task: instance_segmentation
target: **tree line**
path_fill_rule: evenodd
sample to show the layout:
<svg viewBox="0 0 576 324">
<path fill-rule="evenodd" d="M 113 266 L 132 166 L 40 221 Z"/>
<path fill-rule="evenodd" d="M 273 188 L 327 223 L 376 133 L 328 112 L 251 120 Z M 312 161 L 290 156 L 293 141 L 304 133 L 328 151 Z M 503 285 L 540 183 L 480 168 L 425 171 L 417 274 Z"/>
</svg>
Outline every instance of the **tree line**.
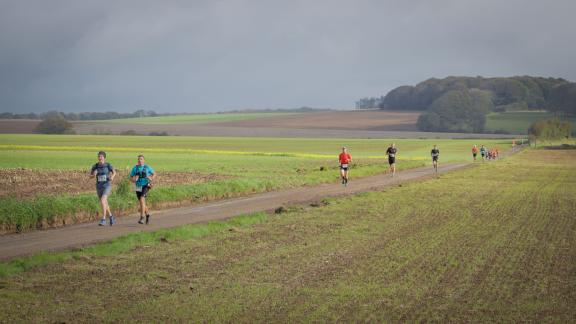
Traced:
<svg viewBox="0 0 576 324">
<path fill-rule="evenodd" d="M 73 112 L 67 113 L 56 111 L 51 111 L 43 113 L 30 113 L 20 114 L 8 112 L 0 113 L 0 119 L 40 119 L 44 120 L 58 115 L 66 120 L 71 121 L 94 120 L 123 119 L 121 118 L 153 117 L 161 115 L 152 110 L 145 110 L 141 109 L 131 113 L 120 113 L 112 111 L 102 112 L 83 112 L 75 113 Z"/>
<path fill-rule="evenodd" d="M 419 129 L 425 131 L 474 132 L 483 132 L 487 113 L 520 110 L 545 110 L 567 115 L 576 115 L 576 84 L 561 78 L 549 78 L 526 76 L 521 76 L 502 78 L 466 77 L 456 77 L 452 76 L 442 79 L 432 78 L 412 86 L 401 86 L 392 90 L 382 97 L 360 99 L 356 104 L 358 108 L 369 108 L 365 106 L 377 105 L 376 108 L 388 110 L 412 110 L 425 111 L 420 117 L 417 124 Z"/>
</svg>

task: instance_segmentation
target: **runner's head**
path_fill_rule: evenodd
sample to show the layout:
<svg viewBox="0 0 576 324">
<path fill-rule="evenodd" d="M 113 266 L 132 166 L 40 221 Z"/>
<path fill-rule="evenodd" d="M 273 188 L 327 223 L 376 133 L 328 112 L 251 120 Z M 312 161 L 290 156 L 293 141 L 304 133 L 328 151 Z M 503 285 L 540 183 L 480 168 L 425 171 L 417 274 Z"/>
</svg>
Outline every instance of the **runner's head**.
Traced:
<svg viewBox="0 0 576 324">
<path fill-rule="evenodd" d="M 138 165 L 143 165 L 145 161 L 144 155 L 138 155 Z"/>
<path fill-rule="evenodd" d="M 435 149 L 437 149 L 437 145 L 435 143 L 434 148 Z"/>
<path fill-rule="evenodd" d="M 103 163 L 105 161 L 106 157 L 106 153 L 103 151 L 99 151 L 97 155 L 98 159 L 99 162 Z"/>
<path fill-rule="evenodd" d="M 395 143 L 392 143 L 391 146 L 393 148 L 395 148 Z"/>
<path fill-rule="evenodd" d="M 347 149 L 346 147 L 342 147 L 342 152 L 346 153 Z"/>
</svg>

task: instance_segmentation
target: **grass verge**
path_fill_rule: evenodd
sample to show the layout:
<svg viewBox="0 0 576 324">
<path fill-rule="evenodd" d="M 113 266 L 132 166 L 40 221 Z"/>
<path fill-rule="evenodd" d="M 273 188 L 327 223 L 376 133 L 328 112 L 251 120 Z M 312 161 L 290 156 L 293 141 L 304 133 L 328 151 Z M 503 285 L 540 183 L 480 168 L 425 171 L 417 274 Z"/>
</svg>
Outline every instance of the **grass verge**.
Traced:
<svg viewBox="0 0 576 324">
<path fill-rule="evenodd" d="M 137 246 L 153 246 L 162 242 L 169 241 L 174 241 L 187 240 L 200 237 L 234 228 L 238 228 L 247 227 L 265 221 L 269 215 L 263 212 L 237 216 L 225 221 L 216 221 L 200 224 L 191 224 L 169 229 L 164 229 L 152 232 L 142 232 L 130 234 L 116 238 L 107 242 L 73 251 L 61 252 L 54 253 L 46 252 L 27 257 L 18 258 L 4 262 L 0 262 L 0 278 L 12 276 L 33 268 L 57 262 L 62 262 L 71 259 L 76 259 L 88 256 L 109 256 L 128 251 Z"/>
</svg>

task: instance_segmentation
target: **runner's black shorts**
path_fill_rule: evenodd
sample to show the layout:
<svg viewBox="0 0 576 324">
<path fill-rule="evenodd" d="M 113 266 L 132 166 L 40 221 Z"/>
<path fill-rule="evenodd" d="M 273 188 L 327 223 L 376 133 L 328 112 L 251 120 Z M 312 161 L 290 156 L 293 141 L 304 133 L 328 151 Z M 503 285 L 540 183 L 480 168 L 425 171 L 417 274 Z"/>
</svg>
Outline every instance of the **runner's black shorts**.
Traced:
<svg viewBox="0 0 576 324">
<path fill-rule="evenodd" d="M 147 194 L 150 188 L 149 186 L 143 186 L 142 189 L 142 191 L 136 191 L 136 195 L 139 200 L 142 197 L 147 197 Z"/>
<path fill-rule="evenodd" d="M 473 153 L 473 157 L 476 157 L 477 155 L 477 153 Z"/>
<path fill-rule="evenodd" d="M 390 156 L 388 160 L 390 165 L 395 164 L 395 158 L 390 158 Z"/>
<path fill-rule="evenodd" d="M 432 157 L 432 161 L 436 161 L 437 162 L 438 161 L 438 157 L 436 156 L 437 157 Z"/>
<path fill-rule="evenodd" d="M 348 168 L 350 167 L 341 165 L 340 168 L 340 169 L 344 171 L 348 171 Z"/>
</svg>

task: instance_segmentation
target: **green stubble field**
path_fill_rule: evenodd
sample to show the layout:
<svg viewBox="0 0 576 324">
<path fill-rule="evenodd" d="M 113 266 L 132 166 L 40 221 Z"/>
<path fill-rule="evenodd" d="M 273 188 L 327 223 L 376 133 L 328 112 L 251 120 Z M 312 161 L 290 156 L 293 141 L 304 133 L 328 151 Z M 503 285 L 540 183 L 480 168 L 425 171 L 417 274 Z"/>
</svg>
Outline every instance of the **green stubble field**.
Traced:
<svg viewBox="0 0 576 324">
<path fill-rule="evenodd" d="M 129 250 L 104 256 L 93 251 L 105 251 L 106 245 L 64 261 L 37 267 L 2 280 L 0 292 L 0 311 L 6 321 L 216 321 L 223 322 L 352 321 L 533 322 L 570 322 L 575 318 L 576 288 L 576 199 L 576 150 L 531 149 L 494 163 L 479 163 L 474 167 L 444 175 L 439 178 L 345 198 L 327 200 L 323 206 L 291 208 L 287 213 L 259 217 L 252 225 L 232 225 L 204 236 L 177 237 L 151 244 L 139 245 Z"/>
</svg>

